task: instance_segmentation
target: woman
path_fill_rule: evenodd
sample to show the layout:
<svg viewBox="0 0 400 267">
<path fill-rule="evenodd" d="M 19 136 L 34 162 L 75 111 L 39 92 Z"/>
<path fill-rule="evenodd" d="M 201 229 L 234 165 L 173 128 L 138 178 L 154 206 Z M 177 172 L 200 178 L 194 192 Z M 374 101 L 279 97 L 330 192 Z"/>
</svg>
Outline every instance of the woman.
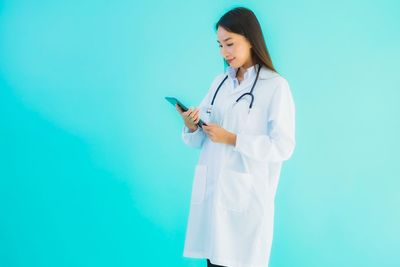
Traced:
<svg viewBox="0 0 400 267">
<path fill-rule="evenodd" d="M 259 23 L 253 12 L 245 8 L 236 8 L 223 15 L 216 25 L 217 36 L 221 54 L 228 65 L 226 72 L 216 76 L 207 94 L 201 102 L 198 108 L 191 108 L 185 112 L 176 106 L 184 120 L 182 136 L 187 146 L 201 148 L 198 164 L 195 169 L 189 215 L 183 257 L 206 258 L 208 266 L 251 267 L 268 267 L 273 235 L 274 200 L 280 174 L 282 162 L 290 158 L 295 146 L 295 108 L 288 82 L 276 72 L 269 56 Z M 200 127 L 197 124 L 201 118 L 207 124 Z"/>
</svg>

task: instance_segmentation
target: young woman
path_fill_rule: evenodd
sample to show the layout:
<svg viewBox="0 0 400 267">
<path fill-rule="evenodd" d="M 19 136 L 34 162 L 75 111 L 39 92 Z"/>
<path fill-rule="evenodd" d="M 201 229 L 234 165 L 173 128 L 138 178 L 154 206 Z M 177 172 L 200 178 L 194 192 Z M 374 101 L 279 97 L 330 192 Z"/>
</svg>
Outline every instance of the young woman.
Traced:
<svg viewBox="0 0 400 267">
<path fill-rule="evenodd" d="M 273 236 L 274 210 L 274 200 L 283 161 L 291 158 L 295 145 L 295 108 L 288 82 L 275 71 L 263 37 L 260 25 L 253 12 L 245 8 L 236 8 L 223 15 L 216 25 L 217 37 L 221 53 L 227 67 L 225 72 L 215 77 L 208 92 L 197 108 L 191 108 L 185 112 L 176 106 L 184 120 L 182 136 L 187 146 L 201 148 L 199 160 L 195 169 L 183 257 L 206 258 L 208 266 L 249 267 L 264 267 L 268 266 Z M 207 124 L 200 127 L 197 124 L 201 118 Z"/>
</svg>

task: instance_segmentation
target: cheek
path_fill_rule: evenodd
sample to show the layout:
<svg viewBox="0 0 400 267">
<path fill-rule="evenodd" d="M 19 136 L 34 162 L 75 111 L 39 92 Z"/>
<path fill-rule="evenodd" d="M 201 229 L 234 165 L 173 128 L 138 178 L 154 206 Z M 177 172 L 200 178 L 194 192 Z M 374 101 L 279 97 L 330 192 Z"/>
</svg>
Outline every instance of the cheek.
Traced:
<svg viewBox="0 0 400 267">
<path fill-rule="evenodd" d="M 235 53 L 235 48 L 233 47 L 227 47 L 226 49 L 227 53 L 231 54 L 229 55 L 234 55 Z"/>
<path fill-rule="evenodd" d="M 246 57 L 246 48 L 245 50 L 243 46 L 237 46 L 236 45 L 235 50 L 236 57 L 242 59 Z"/>
</svg>

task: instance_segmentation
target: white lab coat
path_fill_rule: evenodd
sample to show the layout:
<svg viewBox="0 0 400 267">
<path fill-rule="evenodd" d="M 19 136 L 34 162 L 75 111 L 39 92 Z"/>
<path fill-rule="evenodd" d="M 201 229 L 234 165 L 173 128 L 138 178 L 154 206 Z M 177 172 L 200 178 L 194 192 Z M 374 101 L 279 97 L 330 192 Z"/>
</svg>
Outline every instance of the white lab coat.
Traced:
<svg viewBox="0 0 400 267">
<path fill-rule="evenodd" d="M 208 258 L 214 264 L 231 267 L 268 267 L 273 235 L 274 213 L 274 200 L 283 161 L 291 158 L 295 145 L 295 108 L 288 82 L 281 76 L 263 66 L 260 72 L 258 81 L 253 91 L 255 97 L 252 109 L 248 113 L 250 100 L 248 96 L 235 104 L 237 98 L 245 92 L 249 92 L 256 75 L 243 81 L 237 88 L 233 88 L 233 80 L 228 78 L 220 89 L 214 103 L 211 117 L 207 116 L 206 111 L 219 84 L 227 74 L 228 71 L 217 76 L 212 83 L 208 93 L 199 105 L 201 118 L 206 122 L 217 123 L 227 130 L 237 135 L 236 146 L 212 142 L 200 127 L 191 134 L 184 125 L 182 132 L 183 141 L 190 147 L 201 148 L 199 159 L 194 172 L 189 216 L 187 225 L 183 256 L 193 258 Z"/>
</svg>

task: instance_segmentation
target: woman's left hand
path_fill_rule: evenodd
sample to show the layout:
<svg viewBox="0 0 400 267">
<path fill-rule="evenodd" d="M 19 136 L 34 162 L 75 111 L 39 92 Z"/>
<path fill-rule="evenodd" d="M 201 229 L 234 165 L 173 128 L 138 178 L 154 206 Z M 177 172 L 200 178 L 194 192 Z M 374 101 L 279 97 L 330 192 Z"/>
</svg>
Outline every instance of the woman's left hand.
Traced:
<svg viewBox="0 0 400 267">
<path fill-rule="evenodd" d="M 207 122 L 207 126 L 205 125 L 202 126 L 203 130 L 212 141 L 218 143 L 222 143 L 235 145 L 236 143 L 236 135 L 228 131 L 216 124 L 208 123 Z"/>
</svg>

